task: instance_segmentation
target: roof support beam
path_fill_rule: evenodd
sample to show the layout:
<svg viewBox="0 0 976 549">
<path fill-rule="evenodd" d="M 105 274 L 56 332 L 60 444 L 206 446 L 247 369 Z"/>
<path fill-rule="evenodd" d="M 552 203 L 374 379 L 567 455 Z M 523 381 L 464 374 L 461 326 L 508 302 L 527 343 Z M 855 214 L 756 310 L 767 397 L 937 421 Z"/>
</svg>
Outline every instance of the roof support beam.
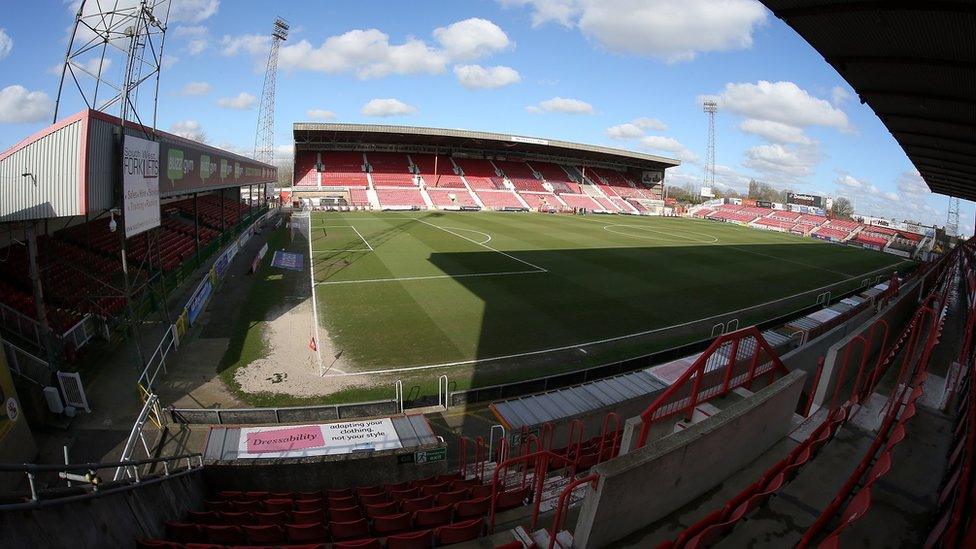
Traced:
<svg viewBox="0 0 976 549">
<path fill-rule="evenodd" d="M 844 14 L 871 11 L 881 12 L 898 10 L 904 11 L 941 12 L 968 14 L 976 14 L 976 4 L 947 0 L 929 0 L 925 1 L 911 0 L 863 0 L 828 4 L 817 3 L 813 5 L 809 5 L 773 10 L 777 17 L 785 19 L 814 16 Z"/>
<path fill-rule="evenodd" d="M 920 172 L 931 173 L 945 177 L 958 179 L 962 182 L 967 182 L 972 185 L 976 186 L 976 178 L 974 178 L 964 171 L 959 171 L 945 168 L 923 162 L 915 162 L 916 166 Z"/>
<path fill-rule="evenodd" d="M 964 103 L 969 106 L 976 100 L 976 96 L 969 97 L 958 95 L 938 94 L 923 92 L 916 92 L 901 90 L 867 89 L 863 89 L 857 92 L 859 96 L 876 96 L 899 97 L 909 99 L 932 100 L 949 102 Z M 866 102 L 862 97 L 862 103 Z"/>
<path fill-rule="evenodd" d="M 879 118 L 889 127 L 889 118 L 897 118 L 909 120 L 915 120 L 950 125 L 965 128 L 976 128 L 976 123 L 968 122 L 962 122 L 957 119 L 952 118 L 899 112 L 889 112 L 879 111 L 872 106 Z"/>
<path fill-rule="evenodd" d="M 942 135 L 923 132 L 904 130 L 892 128 L 889 125 L 889 130 L 900 142 L 899 135 L 925 138 L 934 140 L 937 142 L 948 142 L 958 144 L 962 144 L 972 147 L 976 142 L 976 138 L 972 139 L 973 140 L 949 137 Z M 967 154 L 961 152 L 958 154 Z"/>
<path fill-rule="evenodd" d="M 894 65 L 920 65 L 945 68 L 976 70 L 976 62 L 961 60 L 906 56 L 848 55 L 835 55 L 824 57 L 827 62 L 844 70 L 848 64 L 871 64 Z"/>
<path fill-rule="evenodd" d="M 928 160 L 939 163 L 956 165 L 971 168 L 976 168 L 976 161 L 969 161 L 964 159 L 948 158 L 925 153 L 921 154 L 916 154 L 908 151 L 908 149 L 917 150 L 924 150 L 942 153 L 948 152 L 941 149 L 912 145 L 905 145 L 904 147 L 911 158 L 916 159 Z M 967 158 L 972 158 L 965 155 L 958 155 Z"/>
</svg>

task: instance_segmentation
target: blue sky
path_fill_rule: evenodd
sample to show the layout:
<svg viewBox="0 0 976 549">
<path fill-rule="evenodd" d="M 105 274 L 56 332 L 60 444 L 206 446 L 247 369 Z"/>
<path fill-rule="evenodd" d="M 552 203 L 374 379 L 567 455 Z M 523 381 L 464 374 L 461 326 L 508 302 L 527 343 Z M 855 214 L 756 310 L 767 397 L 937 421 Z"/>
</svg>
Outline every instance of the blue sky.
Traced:
<svg viewBox="0 0 976 549">
<path fill-rule="evenodd" d="M 703 97 L 714 96 L 721 106 L 717 121 L 718 182 L 742 190 L 751 178 L 796 190 L 851 197 L 859 213 L 944 224 L 947 198 L 929 193 L 904 153 L 870 109 L 860 104 L 846 83 L 808 44 L 754 0 L 477 0 L 461 2 L 349 2 L 226 0 L 173 0 L 160 89 L 158 127 L 243 152 L 252 148 L 270 29 L 276 15 L 292 23 L 291 36 L 281 49 L 276 118 L 278 157 L 290 155 L 291 122 L 314 120 L 403 124 L 484 130 L 554 138 L 640 150 L 682 159 L 683 166 L 669 172 L 668 184 L 701 183 L 707 122 L 699 104 Z M 15 1 L 0 12 L 0 150 L 50 123 L 59 73 L 77 3 L 59 0 Z M 973 233 L 973 204 L 963 203 L 960 229 Z M 79 111 L 78 93 L 69 87 L 62 114 Z M 104 70 L 107 74 L 121 74 L 119 61 Z"/>
</svg>

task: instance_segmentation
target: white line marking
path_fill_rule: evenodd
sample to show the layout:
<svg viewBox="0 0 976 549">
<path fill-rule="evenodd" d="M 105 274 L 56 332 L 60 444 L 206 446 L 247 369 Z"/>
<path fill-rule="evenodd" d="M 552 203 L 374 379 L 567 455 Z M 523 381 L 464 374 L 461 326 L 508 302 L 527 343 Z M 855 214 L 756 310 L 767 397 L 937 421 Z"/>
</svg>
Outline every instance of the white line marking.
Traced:
<svg viewBox="0 0 976 549">
<path fill-rule="evenodd" d="M 352 228 L 367 246 L 369 249 L 369 251 L 374 251 L 373 248 L 357 229 L 353 226 Z"/>
<path fill-rule="evenodd" d="M 667 232 L 641 225 L 623 224 L 611 224 L 603 226 L 604 230 L 613 234 L 637 238 L 649 238 L 641 235 L 636 235 L 623 232 L 616 232 L 610 229 L 612 227 L 621 227 L 632 228 L 653 233 L 661 234 L 677 238 L 680 238 L 701 244 L 710 244 L 720 242 L 717 237 L 703 233 L 688 232 L 688 234 L 694 234 L 704 236 L 711 239 L 711 241 L 706 241 L 698 240 L 681 235 Z M 661 240 L 661 238 L 650 237 Z"/>
<path fill-rule="evenodd" d="M 454 232 L 449 229 L 430 223 L 422 219 L 416 219 L 420 222 L 446 232 L 492 251 L 529 266 L 543 272 L 548 272 L 548 270 L 524 260 L 518 258 L 510 254 L 496 249 L 492 247 L 474 240 L 463 235 Z"/>
<path fill-rule="evenodd" d="M 320 377 L 325 375 L 320 351 L 321 343 L 319 336 L 319 320 L 317 312 L 317 300 L 315 292 L 314 265 L 312 250 L 312 243 L 311 214 L 304 216 L 299 216 L 299 219 L 307 219 L 309 225 L 309 229 L 307 234 L 309 255 L 308 260 L 309 266 L 312 309 L 312 328 L 311 332 L 315 342 L 315 350 L 316 364 L 318 368 Z"/>
<path fill-rule="evenodd" d="M 486 237 L 486 240 L 478 243 L 478 244 L 482 245 L 486 244 L 491 241 L 492 237 L 488 234 L 483 232 L 471 229 L 462 228 L 456 227 L 442 227 L 442 228 L 460 231 L 470 232 L 479 234 Z"/>
<path fill-rule="evenodd" d="M 371 249 L 353 248 L 355 249 L 318 249 L 312 251 L 316 254 L 321 253 L 350 252 L 365 252 L 374 251 Z"/>
<path fill-rule="evenodd" d="M 535 270 L 526 270 L 522 271 L 509 271 L 482 273 L 472 273 L 418 276 L 369 279 L 364 279 L 337 281 L 324 281 L 315 283 L 319 285 L 355 284 L 362 283 L 387 282 L 394 282 L 424 280 L 453 278 L 478 277 L 501 276 L 513 275 L 534 274 L 540 274 L 547 271 Z"/>
<path fill-rule="evenodd" d="M 614 337 L 539 350 L 500 356 L 445 363 L 347 373 L 334 376 L 338 377 L 354 377 L 368 375 L 379 375 L 459 366 L 483 363 L 568 350 L 638 337 L 676 328 L 729 316 L 734 314 L 739 315 L 744 312 L 776 303 L 800 296 L 828 289 L 853 279 L 896 267 L 904 263 L 911 263 L 911 261 L 904 260 L 895 264 L 868 272 L 859 274 L 837 282 L 818 288 L 773 300 L 734 311 L 729 311 L 711 316 L 665 327 L 658 328 Z"/>
</svg>

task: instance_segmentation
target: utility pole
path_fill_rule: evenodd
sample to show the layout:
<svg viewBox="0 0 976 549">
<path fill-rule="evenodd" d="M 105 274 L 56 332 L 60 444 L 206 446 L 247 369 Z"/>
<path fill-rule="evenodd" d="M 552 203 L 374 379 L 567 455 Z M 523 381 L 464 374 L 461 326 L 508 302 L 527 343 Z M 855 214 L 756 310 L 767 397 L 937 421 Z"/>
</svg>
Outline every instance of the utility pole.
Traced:
<svg viewBox="0 0 976 549">
<path fill-rule="evenodd" d="M 704 176 L 703 185 L 713 189 L 715 181 L 715 151 L 716 147 L 715 140 L 715 120 L 718 109 L 718 105 L 716 101 L 708 99 L 703 102 L 703 112 L 706 113 L 708 120 L 708 129 L 706 149 L 706 155 L 704 165 Z"/>
<path fill-rule="evenodd" d="M 279 48 L 281 42 L 287 40 L 290 25 L 283 19 L 279 17 L 275 21 L 272 33 L 272 41 L 267 63 L 259 112 L 257 128 L 253 155 L 256 160 L 268 164 L 272 164 L 274 160 L 274 124 L 276 81 Z"/>
</svg>

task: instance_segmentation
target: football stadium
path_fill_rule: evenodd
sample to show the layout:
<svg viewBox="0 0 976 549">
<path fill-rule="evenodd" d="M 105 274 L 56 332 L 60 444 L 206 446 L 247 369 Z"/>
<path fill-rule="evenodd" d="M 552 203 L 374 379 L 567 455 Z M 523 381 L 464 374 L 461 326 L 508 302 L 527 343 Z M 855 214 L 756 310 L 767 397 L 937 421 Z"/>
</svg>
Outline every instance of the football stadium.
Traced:
<svg viewBox="0 0 976 549">
<path fill-rule="evenodd" d="M 285 4 L 281 18 L 243 2 L 237 9 L 275 21 L 271 33 L 216 37 L 230 7 L 216 0 L 79 1 L 71 5 L 55 100 L 16 84 L 0 89 L 0 173 L 0 547 L 223 549 L 726 547 L 968 547 L 976 545 L 976 353 L 976 243 L 960 202 L 976 200 L 973 30 L 976 14 L 968 2 L 910 3 L 734 0 L 713 13 L 714 2 L 633 1 L 627 46 L 602 32 L 606 6 L 571 2 L 555 13 L 547 3 L 507 2 L 476 8 L 518 30 L 520 48 L 555 64 L 564 54 L 537 46 L 530 34 L 560 28 L 612 65 L 646 36 L 683 29 L 672 41 L 717 37 L 748 14 L 747 37 L 663 52 L 655 68 L 754 54 L 769 75 L 802 67 L 837 85 L 821 99 L 787 81 L 734 84 L 668 112 L 669 125 L 647 117 L 606 129 L 602 140 L 544 120 L 554 113 L 601 117 L 589 103 L 557 96 L 517 111 L 490 112 L 492 132 L 447 127 L 485 120 L 486 111 L 450 116 L 451 101 L 413 78 L 438 78 L 437 62 L 450 64 L 465 94 L 504 94 L 510 85 L 538 86 L 508 67 L 467 64 L 516 47 L 499 25 L 479 16 L 434 29 L 432 43 L 409 33 L 403 46 L 376 28 L 352 30 L 311 46 L 313 16 Z M 328 83 L 313 94 L 341 98 L 394 76 L 440 103 L 446 113 L 429 114 L 395 99 L 374 99 L 362 107 L 362 116 L 400 116 L 398 123 L 337 122 L 335 112 L 313 109 L 293 118 L 306 93 L 297 71 L 325 72 Z M 834 167 L 835 193 L 816 190 L 824 164 L 850 154 L 912 168 L 890 187 Z M 172 89 L 160 82 L 194 75 L 186 59 L 220 61 L 251 55 L 254 67 Z M 0 66 L 22 59 L 30 7 L 0 28 Z M 760 140 L 734 169 L 716 160 L 716 135 Z M 701 157 L 664 132 L 708 121 Z M 218 99 L 209 113 L 197 101 L 236 78 L 262 92 Z M 220 140 L 243 120 L 255 131 L 253 149 Z M 877 150 L 849 151 L 820 134 L 829 131 Z M 776 59 L 777 44 L 813 59 Z M 680 77 L 652 92 L 677 96 Z M 731 131 L 719 111 L 743 118 Z M 193 117 L 210 119 L 207 136 Z"/>
</svg>

